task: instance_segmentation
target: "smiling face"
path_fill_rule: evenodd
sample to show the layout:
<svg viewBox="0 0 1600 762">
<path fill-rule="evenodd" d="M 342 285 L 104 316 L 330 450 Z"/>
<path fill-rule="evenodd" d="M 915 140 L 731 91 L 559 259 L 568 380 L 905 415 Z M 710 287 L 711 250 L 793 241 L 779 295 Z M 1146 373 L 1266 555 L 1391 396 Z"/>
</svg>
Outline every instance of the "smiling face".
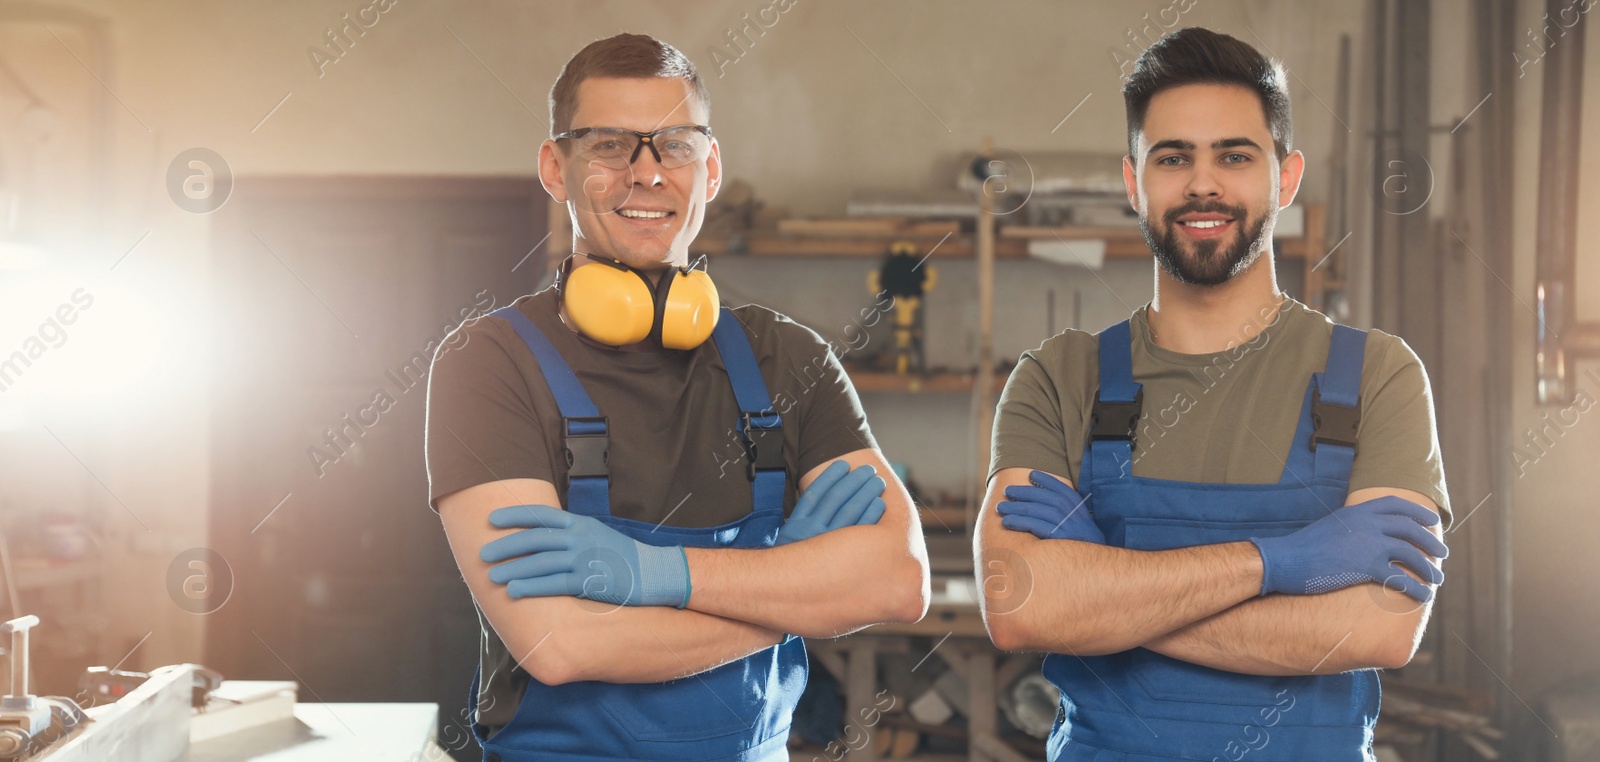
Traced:
<svg viewBox="0 0 1600 762">
<path fill-rule="evenodd" d="M 541 182 L 556 200 L 567 204 L 573 221 L 576 251 L 621 261 L 634 268 L 650 271 L 687 263 L 688 248 L 703 223 L 706 204 L 714 197 L 721 178 L 720 150 L 713 139 L 707 158 L 671 170 L 662 166 L 648 147 L 640 149 L 637 160 L 625 169 L 613 169 L 581 158 L 573 149 L 571 140 L 547 141 L 540 147 Z M 661 77 L 629 78 L 593 77 L 581 81 L 570 129 L 601 127 L 621 128 L 646 133 L 670 126 L 706 124 L 705 110 L 684 80 Z"/>
<path fill-rule="evenodd" d="M 1248 88 L 1232 85 L 1188 84 L 1161 91 L 1151 98 L 1136 145 L 1137 155 L 1124 159 L 1124 173 L 1129 199 L 1139 216 L 1142 233 L 1163 270 L 1180 283 L 1204 286 L 1220 285 L 1248 270 L 1268 250 L 1278 210 L 1292 202 L 1303 170 L 1303 158 L 1297 150 L 1279 163 L 1260 97 Z"/>
</svg>

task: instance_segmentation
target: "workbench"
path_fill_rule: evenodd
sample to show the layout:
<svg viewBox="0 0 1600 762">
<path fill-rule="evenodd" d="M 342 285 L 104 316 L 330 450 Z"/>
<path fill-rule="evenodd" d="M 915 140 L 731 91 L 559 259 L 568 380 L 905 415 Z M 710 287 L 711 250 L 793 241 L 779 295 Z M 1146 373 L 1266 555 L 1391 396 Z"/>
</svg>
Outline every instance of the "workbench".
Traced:
<svg viewBox="0 0 1600 762">
<path fill-rule="evenodd" d="M 847 722 L 857 729 L 845 732 L 847 737 L 872 736 L 874 727 L 862 718 L 861 710 L 874 707 L 878 698 L 877 657 L 882 653 L 912 654 L 920 667 L 927 659 L 938 658 L 967 680 L 969 701 L 965 711 L 968 721 L 968 762 L 1028 762 L 1031 758 L 1018 752 L 999 738 L 999 691 L 1027 671 L 1038 669 L 1037 654 L 1007 654 L 993 647 L 976 602 L 941 602 L 936 599 L 923 619 L 913 624 L 880 624 L 844 638 L 806 641 L 809 653 L 839 679 L 843 687 Z M 845 759 L 851 762 L 867 762 L 880 759 L 870 742 L 849 751 Z M 794 754 L 794 760 L 832 759 L 827 753 Z M 912 643 L 932 639 L 932 648 L 924 653 L 912 652 Z M 914 760 L 957 760 L 962 758 L 919 755 Z M 897 695 L 897 706 L 902 708 L 915 697 Z"/>
</svg>

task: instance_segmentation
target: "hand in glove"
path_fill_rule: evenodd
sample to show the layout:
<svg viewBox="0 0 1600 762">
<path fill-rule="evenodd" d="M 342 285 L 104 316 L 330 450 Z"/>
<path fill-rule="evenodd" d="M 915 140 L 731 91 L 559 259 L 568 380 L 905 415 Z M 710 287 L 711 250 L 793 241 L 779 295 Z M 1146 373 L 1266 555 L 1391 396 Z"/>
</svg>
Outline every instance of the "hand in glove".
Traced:
<svg viewBox="0 0 1600 762">
<path fill-rule="evenodd" d="M 793 510 L 781 528 L 776 541 L 778 545 L 801 541 L 841 527 L 877 523 L 887 507 L 881 496 L 886 486 L 884 479 L 875 475 L 875 468 L 868 464 L 852 469 L 845 460 L 835 460 L 804 490 Z"/>
<path fill-rule="evenodd" d="M 691 590 L 686 555 L 680 546 L 657 547 L 635 541 L 597 519 L 542 505 L 521 505 L 496 509 L 488 518 L 493 527 L 524 529 L 485 544 L 480 551 L 481 560 L 495 565 L 489 571 L 490 581 L 505 585 L 511 597 L 570 596 L 620 605 L 685 607 Z"/>
<path fill-rule="evenodd" d="M 1030 485 L 1011 485 L 1004 490 L 1006 501 L 998 503 L 997 510 L 1006 529 L 1029 532 L 1041 539 L 1069 539 L 1100 544 L 1107 543 L 1104 535 L 1091 516 L 1084 497 L 1066 483 L 1043 471 L 1034 470 L 1029 473 Z"/>
<path fill-rule="evenodd" d="M 1444 575 L 1435 559 L 1446 558 L 1449 549 L 1427 528 L 1439 524 L 1438 514 L 1418 504 L 1392 495 L 1341 508 L 1286 536 L 1251 539 L 1261 553 L 1264 569 L 1262 593 L 1319 594 L 1367 582 L 1379 582 L 1424 603 L 1431 599 L 1433 591 L 1429 586 L 1441 583 Z M 1399 563 L 1422 579 L 1421 583 L 1393 566 Z"/>
</svg>

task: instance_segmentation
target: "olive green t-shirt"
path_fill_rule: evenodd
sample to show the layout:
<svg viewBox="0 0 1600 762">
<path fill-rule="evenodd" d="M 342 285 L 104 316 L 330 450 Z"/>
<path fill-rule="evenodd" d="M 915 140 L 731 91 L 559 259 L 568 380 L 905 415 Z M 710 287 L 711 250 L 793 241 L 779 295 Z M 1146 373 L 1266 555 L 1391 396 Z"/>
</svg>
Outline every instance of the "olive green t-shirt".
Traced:
<svg viewBox="0 0 1600 762">
<path fill-rule="evenodd" d="M 693 350 L 621 351 L 590 344 L 568 330 L 558 316 L 557 289 L 552 287 L 513 302 L 542 330 L 572 369 L 603 416 L 608 416 L 611 513 L 615 516 L 678 527 L 711 527 L 737 520 L 752 511 L 752 491 L 736 427 L 740 412 L 722 360 L 711 339 Z M 514 478 L 542 479 L 555 485 L 563 507 L 567 499 L 560 413 L 534 356 L 508 321 L 484 316 L 463 324 L 443 342 L 430 370 L 427 410 L 426 451 L 431 506 L 438 511 L 438 498 L 474 485 Z M 790 476 L 784 503 L 786 516 L 795 502 L 798 478 L 815 467 L 853 451 L 877 448 L 856 393 L 831 346 L 812 330 L 764 307 L 744 306 L 730 310 L 746 332 L 775 408 L 783 420 L 784 456 Z M 482 687 L 478 721 L 492 731 L 510 722 L 530 677 L 515 662 L 480 610 Z"/>
<path fill-rule="evenodd" d="M 1223 352 L 1191 355 L 1172 351 L 1153 344 L 1146 320 L 1147 305 L 1132 312 L 1131 325 L 1132 376 L 1143 385 L 1143 411 L 1136 428 L 1132 476 L 1209 483 L 1266 484 L 1281 479 L 1312 372 L 1323 372 L 1334 326 L 1331 319 L 1287 297 L 1274 316 L 1270 311 L 1256 324 L 1266 326 L 1252 338 L 1242 328 L 1235 346 Z M 1069 329 L 1023 355 L 1002 392 L 993 430 L 990 476 L 1004 468 L 1037 469 L 1063 476 L 1078 485 L 1087 427 L 1098 386 L 1098 337 L 1093 334 Z M 1359 397 L 1360 419 L 1357 448 L 1349 484 L 1350 491 L 1375 487 L 1409 489 L 1430 497 L 1439 507 L 1445 528 L 1451 516 L 1428 378 L 1420 360 L 1401 338 L 1371 329 L 1366 340 Z"/>
</svg>

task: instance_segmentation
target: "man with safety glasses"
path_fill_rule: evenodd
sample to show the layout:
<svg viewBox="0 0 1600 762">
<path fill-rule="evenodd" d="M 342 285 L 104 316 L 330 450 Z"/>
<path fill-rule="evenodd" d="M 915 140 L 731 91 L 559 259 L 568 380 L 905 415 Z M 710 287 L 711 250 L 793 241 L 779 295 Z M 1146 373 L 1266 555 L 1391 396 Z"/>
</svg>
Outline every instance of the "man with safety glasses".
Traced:
<svg viewBox="0 0 1600 762">
<path fill-rule="evenodd" d="M 550 93 L 552 137 L 540 147 L 540 180 L 572 216 L 573 250 L 554 285 L 458 329 L 470 339 L 436 358 L 430 376 L 427 447 L 431 497 L 480 613 L 484 637 L 473 693 L 474 728 L 489 760 L 785 760 L 789 721 L 807 676 L 803 637 L 836 637 L 878 622 L 920 620 L 929 595 L 926 550 L 907 495 L 877 449 L 854 390 L 830 347 L 815 332 L 763 307 L 724 308 L 703 266 L 689 266 L 688 251 L 723 176 L 719 150 L 709 125 L 709 98 L 695 67 L 677 49 L 646 36 L 623 34 L 588 45 L 567 63 Z"/>
</svg>

